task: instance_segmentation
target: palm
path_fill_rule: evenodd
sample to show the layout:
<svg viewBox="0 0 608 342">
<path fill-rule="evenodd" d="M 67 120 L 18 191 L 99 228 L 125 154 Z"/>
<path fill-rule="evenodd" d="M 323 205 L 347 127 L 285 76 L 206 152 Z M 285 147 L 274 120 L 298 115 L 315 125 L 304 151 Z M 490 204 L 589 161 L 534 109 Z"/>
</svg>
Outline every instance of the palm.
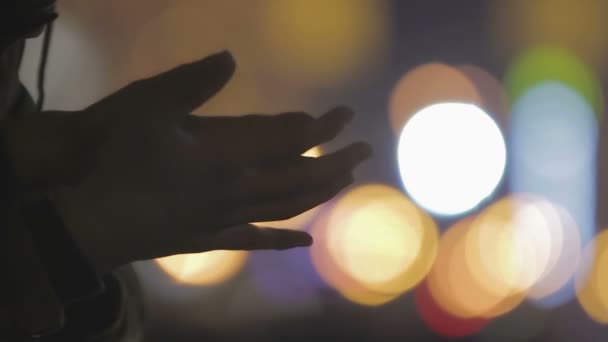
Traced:
<svg viewBox="0 0 608 342">
<path fill-rule="evenodd" d="M 98 250 L 92 254 L 109 254 L 102 250 L 111 244 L 115 248 L 110 257 L 109 265 L 179 253 L 223 249 L 286 248 L 308 244 L 312 241 L 306 233 L 278 230 L 260 230 L 246 224 L 252 222 L 279 220 L 296 215 L 329 199 L 352 181 L 351 169 L 369 155 L 369 148 L 363 144 L 355 144 L 335 153 L 316 159 L 300 157 L 304 151 L 332 138 L 340 131 L 351 114 L 347 109 L 337 109 L 317 120 L 304 113 L 288 113 L 276 116 L 246 116 L 235 118 L 205 118 L 192 116 L 188 114 L 222 88 L 233 72 L 234 65 L 222 55 L 178 68 L 145 81 L 137 82 L 84 111 L 98 127 L 107 127 L 103 145 L 98 152 L 96 166 L 79 187 L 62 191 L 57 197 L 57 202 L 70 226 L 88 227 L 86 232 L 76 232 L 88 250 Z"/>
</svg>

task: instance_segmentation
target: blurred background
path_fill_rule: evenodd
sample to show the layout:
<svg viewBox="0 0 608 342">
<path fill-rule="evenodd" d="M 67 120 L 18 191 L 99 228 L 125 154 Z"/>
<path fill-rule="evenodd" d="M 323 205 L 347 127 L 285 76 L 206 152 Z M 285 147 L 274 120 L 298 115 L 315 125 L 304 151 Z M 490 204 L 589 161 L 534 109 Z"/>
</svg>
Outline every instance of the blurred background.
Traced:
<svg viewBox="0 0 608 342">
<path fill-rule="evenodd" d="M 47 108 L 78 110 L 132 81 L 227 48 L 237 58 L 238 70 L 230 86 L 196 113 L 203 115 L 233 115 L 305 110 L 317 115 L 337 104 L 350 104 L 359 115 L 336 142 L 309 151 L 315 157 L 356 140 L 366 139 L 375 147 L 375 158 L 357 171 L 357 183 L 330 202 L 290 220 L 266 225 L 311 231 L 317 243 L 311 248 L 280 252 L 217 252 L 172 257 L 136 264 L 146 299 L 147 341 L 316 341 L 335 340 L 362 341 L 406 340 L 425 341 L 599 341 L 608 338 L 608 234 L 603 229 L 608 223 L 608 177 L 607 142 L 603 135 L 608 54 L 607 0 L 407 0 L 62 0 L 49 61 Z M 33 92 L 41 41 L 30 41 L 21 77 Z"/>
</svg>

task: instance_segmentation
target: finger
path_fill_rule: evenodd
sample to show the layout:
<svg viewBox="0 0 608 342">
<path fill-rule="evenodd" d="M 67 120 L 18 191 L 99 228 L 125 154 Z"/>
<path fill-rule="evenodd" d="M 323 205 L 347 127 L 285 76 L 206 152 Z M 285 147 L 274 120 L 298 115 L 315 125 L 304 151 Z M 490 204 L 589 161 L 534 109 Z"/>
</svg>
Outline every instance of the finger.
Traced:
<svg viewBox="0 0 608 342">
<path fill-rule="evenodd" d="M 300 157 L 289 161 L 281 165 L 255 169 L 251 172 L 244 173 L 230 188 L 227 193 L 227 197 L 235 201 L 259 201 L 280 198 L 292 193 L 299 193 L 328 183 L 346 174 L 350 174 L 355 167 L 371 156 L 372 152 L 371 146 L 367 143 L 359 142 L 333 153 L 317 158 Z"/>
<path fill-rule="evenodd" d="M 201 247 L 202 251 L 221 250 L 283 250 L 298 247 L 306 247 L 312 245 L 313 241 L 312 237 L 306 232 L 283 229 L 261 228 L 248 224 L 232 227 L 224 230 L 220 232 L 215 236 L 203 242 Z"/>
<path fill-rule="evenodd" d="M 232 215 L 226 220 L 232 225 L 244 222 L 263 222 L 285 220 L 298 215 L 319 205 L 329 200 L 353 182 L 353 178 L 351 173 L 336 180 L 331 183 L 312 191 L 292 195 L 291 198 L 277 199 L 263 203 L 246 205 L 234 211 Z"/>
<path fill-rule="evenodd" d="M 195 134 L 203 137 L 208 141 L 214 138 L 216 142 L 218 157 L 229 163 L 244 165 L 255 163 L 264 163 L 282 159 L 296 157 L 312 148 L 335 138 L 355 115 L 351 109 L 344 107 L 338 107 L 328 112 L 319 119 L 315 119 L 308 114 L 300 112 L 285 113 L 273 116 L 251 115 L 233 118 L 211 118 L 190 116 L 185 123 Z"/>
<path fill-rule="evenodd" d="M 89 108 L 106 116 L 110 112 L 116 112 L 118 108 L 122 113 L 128 111 L 150 115 L 159 115 L 172 118 L 190 113 L 203 104 L 223 88 L 231 78 L 236 68 L 235 61 L 229 52 L 225 51 L 207 57 L 201 60 L 191 63 L 182 65 L 173 69 L 150 78 L 135 82 L 95 105 Z"/>
</svg>

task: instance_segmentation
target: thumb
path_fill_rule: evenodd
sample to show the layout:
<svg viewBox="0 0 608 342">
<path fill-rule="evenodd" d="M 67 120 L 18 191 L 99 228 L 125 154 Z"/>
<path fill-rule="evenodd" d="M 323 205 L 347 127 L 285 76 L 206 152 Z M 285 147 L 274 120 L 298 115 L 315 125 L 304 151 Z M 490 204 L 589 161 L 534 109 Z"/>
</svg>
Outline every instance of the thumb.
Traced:
<svg viewBox="0 0 608 342">
<path fill-rule="evenodd" d="M 214 236 L 208 237 L 197 246 L 198 252 L 217 250 L 284 250 L 299 247 L 305 247 L 313 245 L 313 239 L 309 234 L 305 232 L 286 229 L 260 228 L 250 224 L 246 224 L 228 228 L 219 232 Z"/>
</svg>

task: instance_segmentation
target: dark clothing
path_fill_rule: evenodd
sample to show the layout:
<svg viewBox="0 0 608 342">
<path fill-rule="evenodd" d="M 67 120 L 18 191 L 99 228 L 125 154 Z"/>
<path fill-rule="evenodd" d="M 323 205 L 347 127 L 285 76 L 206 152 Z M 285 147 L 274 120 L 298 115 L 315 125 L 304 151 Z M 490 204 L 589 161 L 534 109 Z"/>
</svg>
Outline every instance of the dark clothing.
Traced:
<svg viewBox="0 0 608 342">
<path fill-rule="evenodd" d="M 69 275 L 71 270 L 67 264 L 63 270 L 55 261 L 55 266 L 50 268 L 54 248 L 58 255 L 67 253 L 62 245 L 51 244 L 47 241 L 58 241 L 50 238 L 37 239 L 31 228 L 27 223 L 31 217 L 21 215 L 25 212 L 11 207 L 0 207 L 0 267 L 3 271 L 4 276 L 0 286 L 0 341 L 139 341 L 141 337 L 142 304 L 138 289 L 136 276 L 130 267 L 126 267 L 119 271 L 103 277 L 103 285 L 96 292 L 84 297 L 77 286 L 71 287 L 69 283 L 58 291 L 54 275 L 58 270 Z M 24 39 L 17 39 L 0 51 L 0 120 L 21 115 L 37 115 L 32 98 L 19 81 L 19 66 L 24 50 Z M 56 228 L 49 226 L 45 234 L 52 234 Z M 33 339 L 31 335 L 44 335 L 39 339 Z M 79 278 L 78 271 L 74 270 L 73 277 Z"/>
</svg>

